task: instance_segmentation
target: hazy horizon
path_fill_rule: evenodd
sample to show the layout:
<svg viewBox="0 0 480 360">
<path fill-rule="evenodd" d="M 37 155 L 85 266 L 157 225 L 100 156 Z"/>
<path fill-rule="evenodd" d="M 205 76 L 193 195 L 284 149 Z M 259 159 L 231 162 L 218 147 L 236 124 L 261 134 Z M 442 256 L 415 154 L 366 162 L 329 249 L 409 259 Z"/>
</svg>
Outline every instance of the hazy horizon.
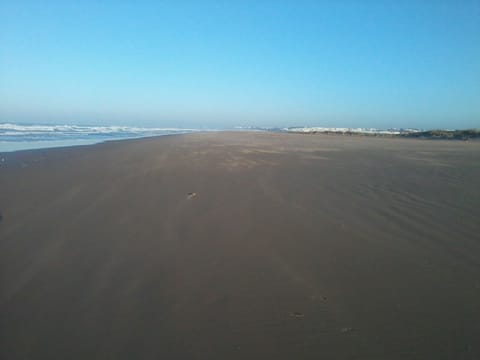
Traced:
<svg viewBox="0 0 480 360">
<path fill-rule="evenodd" d="M 236 126 L 280 127 L 299 126 L 402 128 L 478 128 L 480 122 L 480 1 L 420 1 L 403 4 L 390 1 L 378 1 L 365 3 L 316 1 L 242 2 L 193 1 L 175 2 L 83 2 L 79 4 L 56 1 L 17 1 L 0 3 L 0 122 L 40 124 L 68 124 L 228 128 Z"/>
</svg>

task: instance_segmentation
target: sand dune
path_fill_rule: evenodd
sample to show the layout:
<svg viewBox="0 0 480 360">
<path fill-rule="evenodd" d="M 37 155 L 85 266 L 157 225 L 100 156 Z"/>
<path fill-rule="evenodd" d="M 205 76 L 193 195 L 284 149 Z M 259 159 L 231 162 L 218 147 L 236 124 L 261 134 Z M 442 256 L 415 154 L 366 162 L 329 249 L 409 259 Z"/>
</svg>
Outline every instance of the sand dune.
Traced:
<svg viewBox="0 0 480 360">
<path fill-rule="evenodd" d="M 1 277 L 0 356 L 5 359 L 479 359 L 480 349 L 480 143 L 263 133 L 205 133 L 106 143 L 85 147 L 6 153 L 0 167 L 0 249 Z"/>
</svg>

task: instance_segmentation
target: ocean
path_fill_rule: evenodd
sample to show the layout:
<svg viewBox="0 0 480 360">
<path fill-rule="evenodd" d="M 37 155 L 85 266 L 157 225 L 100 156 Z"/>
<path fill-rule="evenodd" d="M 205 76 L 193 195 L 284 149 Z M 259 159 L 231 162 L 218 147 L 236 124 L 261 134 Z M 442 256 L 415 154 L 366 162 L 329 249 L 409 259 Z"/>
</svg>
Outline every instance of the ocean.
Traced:
<svg viewBox="0 0 480 360">
<path fill-rule="evenodd" d="M 67 125 L 31 125 L 8 123 L 0 123 L 0 152 L 7 152 L 23 150 L 94 144 L 110 140 L 116 140 L 176 134 L 181 134 L 200 131 L 206 129 L 180 128 L 159 128 L 119 126 L 101 126 Z"/>
</svg>

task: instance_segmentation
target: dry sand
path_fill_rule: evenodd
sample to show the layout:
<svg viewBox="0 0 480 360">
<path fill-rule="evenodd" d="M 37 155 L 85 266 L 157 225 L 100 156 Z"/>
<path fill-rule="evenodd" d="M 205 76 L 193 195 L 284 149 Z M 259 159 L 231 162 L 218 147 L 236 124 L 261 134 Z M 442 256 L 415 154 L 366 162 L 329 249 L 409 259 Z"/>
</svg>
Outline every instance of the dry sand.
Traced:
<svg viewBox="0 0 480 360">
<path fill-rule="evenodd" d="M 0 167 L 0 260 L 1 264 L 0 325 L 1 359 L 419 359 L 480 359 L 480 143 L 311 135 L 250 133 L 208 133 L 106 143 L 87 147 L 31 151 L 4 154 Z"/>
</svg>

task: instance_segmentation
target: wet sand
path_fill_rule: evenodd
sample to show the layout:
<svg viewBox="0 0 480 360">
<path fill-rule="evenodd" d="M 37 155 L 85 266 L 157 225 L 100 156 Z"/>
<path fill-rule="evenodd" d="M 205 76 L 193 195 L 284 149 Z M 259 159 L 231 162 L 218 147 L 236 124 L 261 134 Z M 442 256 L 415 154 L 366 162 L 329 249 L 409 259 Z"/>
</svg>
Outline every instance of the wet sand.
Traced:
<svg viewBox="0 0 480 360">
<path fill-rule="evenodd" d="M 434 359 L 480 359 L 480 143 L 315 135 L 252 133 L 206 133 L 107 143 L 84 147 L 20 152 L 0 155 L 0 254 L 0 358 L 5 359 Z"/>
</svg>

